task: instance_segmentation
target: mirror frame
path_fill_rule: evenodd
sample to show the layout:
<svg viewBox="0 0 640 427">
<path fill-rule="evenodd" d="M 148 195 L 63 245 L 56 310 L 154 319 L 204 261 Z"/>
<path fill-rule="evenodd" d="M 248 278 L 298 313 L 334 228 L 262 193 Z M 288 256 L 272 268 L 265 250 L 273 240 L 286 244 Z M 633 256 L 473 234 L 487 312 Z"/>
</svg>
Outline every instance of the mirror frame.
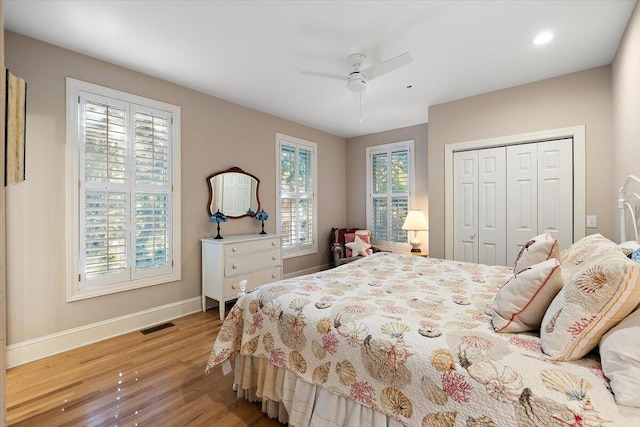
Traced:
<svg viewBox="0 0 640 427">
<path fill-rule="evenodd" d="M 221 175 L 225 173 L 237 173 L 246 175 L 256 180 L 256 198 L 258 206 L 256 210 L 253 215 L 246 214 L 235 216 L 228 215 L 224 214 L 229 218 L 240 218 L 248 216 L 254 217 L 256 213 L 260 211 L 261 205 L 259 194 L 260 180 L 255 176 L 249 173 L 244 171 L 238 167 L 232 167 L 226 170 L 217 172 L 210 175 L 206 179 L 207 184 L 209 191 L 209 195 L 207 207 L 207 211 L 210 217 L 215 213 L 211 211 L 211 207 L 213 200 L 213 190 L 212 186 L 211 181 L 215 176 Z"/>
</svg>

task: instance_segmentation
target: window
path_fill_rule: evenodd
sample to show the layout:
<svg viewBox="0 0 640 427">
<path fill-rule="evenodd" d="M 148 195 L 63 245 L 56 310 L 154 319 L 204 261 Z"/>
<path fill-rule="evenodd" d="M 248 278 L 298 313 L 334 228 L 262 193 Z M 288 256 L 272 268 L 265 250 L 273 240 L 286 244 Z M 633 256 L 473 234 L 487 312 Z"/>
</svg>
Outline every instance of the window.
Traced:
<svg viewBox="0 0 640 427">
<path fill-rule="evenodd" d="M 372 239 L 376 245 L 389 247 L 405 245 L 408 240 L 407 232 L 401 228 L 407 213 L 411 208 L 413 189 L 413 154 L 414 140 L 382 145 L 367 148 L 366 152 L 367 160 L 367 227 L 372 231 Z"/>
<path fill-rule="evenodd" d="M 277 217 L 277 232 L 282 235 L 283 253 L 284 258 L 317 253 L 317 245 L 316 156 L 316 143 L 276 133 L 277 159 L 278 204 Z"/>
<path fill-rule="evenodd" d="M 179 280 L 180 276 L 180 202 L 179 191 L 180 161 L 179 126 L 180 108 L 174 106 L 72 79 L 67 79 L 67 128 L 69 164 L 76 166 L 67 168 L 69 187 L 68 259 L 70 260 L 67 299 L 71 301 Z"/>
</svg>

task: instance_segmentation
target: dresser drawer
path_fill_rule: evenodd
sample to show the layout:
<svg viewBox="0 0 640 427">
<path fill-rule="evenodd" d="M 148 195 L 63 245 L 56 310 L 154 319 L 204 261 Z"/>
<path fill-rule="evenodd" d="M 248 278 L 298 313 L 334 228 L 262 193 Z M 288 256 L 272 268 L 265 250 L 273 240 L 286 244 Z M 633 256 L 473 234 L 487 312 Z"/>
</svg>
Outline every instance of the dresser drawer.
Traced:
<svg viewBox="0 0 640 427">
<path fill-rule="evenodd" d="M 281 279 L 281 270 L 279 266 L 259 271 L 224 279 L 223 284 L 223 294 L 225 299 L 232 299 L 236 297 L 239 291 L 239 282 L 242 280 L 247 280 L 246 292 L 248 292 L 264 284 L 273 282 Z"/>
<path fill-rule="evenodd" d="M 281 266 L 281 253 L 279 248 L 267 251 L 260 252 L 239 256 L 232 256 L 225 259 L 225 277 L 234 276 L 252 271 L 259 270 L 270 267 Z"/>
<path fill-rule="evenodd" d="M 225 257 L 238 255 L 279 248 L 280 242 L 280 237 L 273 237 L 271 238 L 264 238 L 255 240 L 229 243 L 225 245 L 224 252 Z"/>
</svg>

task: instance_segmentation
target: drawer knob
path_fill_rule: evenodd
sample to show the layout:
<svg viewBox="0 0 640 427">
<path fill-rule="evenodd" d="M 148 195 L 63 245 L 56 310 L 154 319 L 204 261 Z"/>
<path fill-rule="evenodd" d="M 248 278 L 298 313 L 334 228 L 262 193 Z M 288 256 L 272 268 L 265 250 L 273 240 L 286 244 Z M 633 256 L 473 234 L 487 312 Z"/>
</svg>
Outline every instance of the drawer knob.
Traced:
<svg viewBox="0 0 640 427">
<path fill-rule="evenodd" d="M 238 285 L 236 284 L 238 283 L 233 283 L 231 287 L 233 288 L 231 289 L 236 289 Z"/>
<path fill-rule="evenodd" d="M 232 250 L 232 252 L 237 252 L 237 248 L 235 247 L 233 247 Z"/>
<path fill-rule="evenodd" d="M 271 242 L 272 246 L 276 246 L 276 242 L 272 242 L 272 244 Z"/>
<path fill-rule="evenodd" d="M 276 255 L 272 256 L 272 260 L 274 260 L 274 261 L 278 258 L 275 256 Z"/>
<path fill-rule="evenodd" d="M 237 264 L 233 264 L 232 267 L 233 269 L 237 269 L 238 265 Z"/>
<path fill-rule="evenodd" d="M 272 278 L 276 278 L 277 277 L 276 273 L 272 273 Z"/>
</svg>

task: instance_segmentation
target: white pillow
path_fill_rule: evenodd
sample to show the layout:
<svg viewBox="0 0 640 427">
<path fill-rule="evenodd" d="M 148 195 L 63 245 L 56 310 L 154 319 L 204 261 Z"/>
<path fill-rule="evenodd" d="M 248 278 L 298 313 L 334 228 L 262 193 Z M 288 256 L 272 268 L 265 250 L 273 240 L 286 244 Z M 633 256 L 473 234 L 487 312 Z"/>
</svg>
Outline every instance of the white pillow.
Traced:
<svg viewBox="0 0 640 427">
<path fill-rule="evenodd" d="M 533 238 L 524 244 L 516 259 L 514 266 L 514 274 L 517 274 L 521 271 L 531 266 L 552 258 L 561 259 L 561 255 L 558 241 L 552 237 L 551 233 L 547 231 L 547 232 Z"/>
<path fill-rule="evenodd" d="M 633 241 L 627 241 L 622 243 L 621 243 L 617 246 L 622 249 L 624 254 L 628 256 L 630 254 L 636 250 L 640 248 L 640 244 L 637 243 L 639 242 Z"/>
<path fill-rule="evenodd" d="M 505 284 L 497 293 L 492 305 L 492 323 L 496 332 L 521 332 L 539 329 L 543 318 L 547 309 L 564 284 L 560 263 L 555 257 L 523 270 Z"/>
<path fill-rule="evenodd" d="M 345 246 L 352 250 L 352 256 L 359 256 L 357 255 L 367 256 L 368 254 L 367 250 L 371 248 L 371 245 L 362 240 L 358 235 L 355 235 L 354 242 L 348 243 Z"/>
<path fill-rule="evenodd" d="M 603 372 L 610 380 L 610 384 L 615 396 L 616 402 L 622 405 L 631 406 L 640 408 L 640 310 L 636 310 L 603 336 L 600 342 L 600 352 Z"/>
</svg>

